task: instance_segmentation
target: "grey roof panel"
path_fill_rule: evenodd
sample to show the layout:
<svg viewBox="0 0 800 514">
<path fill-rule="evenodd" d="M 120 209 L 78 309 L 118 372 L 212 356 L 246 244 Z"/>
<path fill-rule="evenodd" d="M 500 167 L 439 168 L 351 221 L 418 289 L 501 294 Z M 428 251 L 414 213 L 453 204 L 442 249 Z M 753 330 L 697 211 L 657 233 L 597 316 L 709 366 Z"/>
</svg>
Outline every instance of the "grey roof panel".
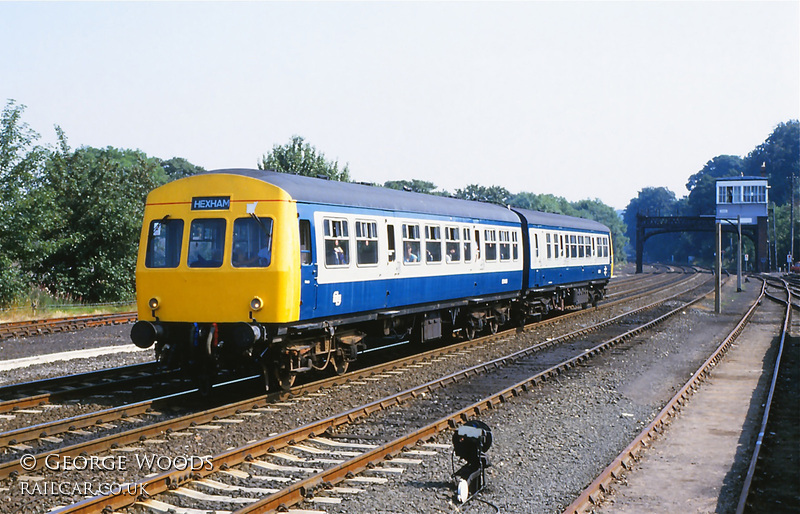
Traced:
<svg viewBox="0 0 800 514">
<path fill-rule="evenodd" d="M 528 223 L 529 225 L 544 226 L 556 228 L 564 228 L 605 232 L 609 232 L 609 229 L 603 224 L 593 220 L 569 216 L 560 214 L 548 213 L 523 209 L 513 208 L 514 211 L 520 213 Z"/>
<path fill-rule="evenodd" d="M 391 189 L 354 183 L 335 181 L 277 172 L 251 169 L 222 169 L 205 172 L 219 174 L 233 174 L 251 177 L 274 185 L 284 190 L 297 201 L 341 206 L 371 208 L 384 210 L 459 217 L 463 218 L 515 222 L 519 222 L 518 216 L 507 208 L 498 205 Z"/>
</svg>

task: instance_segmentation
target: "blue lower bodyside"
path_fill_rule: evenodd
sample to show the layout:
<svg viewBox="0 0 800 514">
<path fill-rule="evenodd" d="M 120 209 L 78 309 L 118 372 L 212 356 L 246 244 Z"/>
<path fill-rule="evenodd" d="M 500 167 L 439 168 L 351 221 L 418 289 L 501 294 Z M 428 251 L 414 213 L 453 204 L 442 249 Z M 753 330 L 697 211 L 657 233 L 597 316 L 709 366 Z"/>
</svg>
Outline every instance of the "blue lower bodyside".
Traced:
<svg viewBox="0 0 800 514">
<path fill-rule="evenodd" d="M 542 288 L 556 286 L 593 280 L 607 280 L 610 276 L 610 265 L 593 265 L 591 266 L 579 266 L 539 269 L 531 270 L 528 288 Z"/>
<path fill-rule="evenodd" d="M 300 316 L 302 321 L 318 318 L 338 317 L 384 309 L 398 309 L 416 305 L 452 301 L 460 299 L 518 292 L 522 287 L 522 271 L 509 271 L 504 272 L 432 277 L 409 278 L 326 284 L 304 283 L 301 290 L 302 302 Z"/>
</svg>

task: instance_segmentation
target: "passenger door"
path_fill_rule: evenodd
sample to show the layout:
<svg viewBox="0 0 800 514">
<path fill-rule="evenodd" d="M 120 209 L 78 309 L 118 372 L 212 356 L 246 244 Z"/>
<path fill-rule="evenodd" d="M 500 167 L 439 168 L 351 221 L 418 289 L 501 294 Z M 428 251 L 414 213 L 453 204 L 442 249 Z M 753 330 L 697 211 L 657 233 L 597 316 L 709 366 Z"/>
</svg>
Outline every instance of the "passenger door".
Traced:
<svg viewBox="0 0 800 514">
<path fill-rule="evenodd" d="M 311 235 L 310 220 L 299 220 L 300 242 L 301 285 L 301 298 L 304 303 L 308 301 L 309 305 L 301 305 L 301 313 L 304 309 L 302 307 L 307 307 L 309 313 L 309 317 L 313 317 L 313 312 L 317 307 L 317 291 L 318 287 L 317 278 L 317 266 L 313 254 L 313 241 Z"/>
</svg>

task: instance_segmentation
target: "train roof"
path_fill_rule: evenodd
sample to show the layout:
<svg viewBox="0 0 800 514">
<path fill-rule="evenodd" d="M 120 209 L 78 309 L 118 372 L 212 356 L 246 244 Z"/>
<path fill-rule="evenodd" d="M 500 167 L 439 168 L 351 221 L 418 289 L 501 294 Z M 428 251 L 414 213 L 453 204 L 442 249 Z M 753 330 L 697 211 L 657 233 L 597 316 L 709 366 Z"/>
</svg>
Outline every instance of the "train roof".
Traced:
<svg viewBox="0 0 800 514">
<path fill-rule="evenodd" d="M 296 201 L 341 206 L 370 208 L 393 211 L 460 217 L 470 219 L 481 219 L 519 223 L 519 217 L 507 208 L 493 204 L 398 190 L 355 183 L 336 181 L 264 170 L 244 169 L 221 169 L 205 172 L 212 174 L 229 174 L 246 176 L 272 184 L 284 190 Z"/>
<path fill-rule="evenodd" d="M 517 208 L 511 208 L 516 212 L 523 216 L 529 225 L 557 228 L 564 228 L 582 230 L 605 232 L 609 232 L 609 229 L 603 224 L 593 220 L 559 214 L 541 212 Z"/>
</svg>

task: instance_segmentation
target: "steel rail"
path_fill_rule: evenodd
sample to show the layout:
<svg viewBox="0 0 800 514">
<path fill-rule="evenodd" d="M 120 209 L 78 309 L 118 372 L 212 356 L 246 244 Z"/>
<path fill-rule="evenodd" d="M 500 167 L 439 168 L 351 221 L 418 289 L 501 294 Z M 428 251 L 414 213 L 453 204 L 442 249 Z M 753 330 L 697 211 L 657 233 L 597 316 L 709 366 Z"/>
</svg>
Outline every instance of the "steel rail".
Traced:
<svg viewBox="0 0 800 514">
<path fill-rule="evenodd" d="M 586 351 L 520 382 L 457 411 L 411 433 L 396 439 L 377 448 L 293 484 L 263 499 L 237 510 L 235 514 L 253 514 L 283 510 L 307 497 L 313 497 L 315 491 L 328 488 L 330 484 L 335 484 L 399 453 L 405 448 L 409 447 L 423 440 L 428 439 L 449 428 L 454 428 L 458 421 L 466 421 L 477 415 L 527 391 L 547 379 L 573 368 L 619 343 L 655 326 L 705 297 L 708 292 L 659 317 L 601 343 Z M 426 392 L 417 390 L 413 396 Z"/>
<path fill-rule="evenodd" d="M 0 340 L 16 337 L 30 336 L 76 330 L 87 327 L 122 324 L 134 322 L 138 319 L 136 312 L 126 312 L 110 314 L 95 314 L 58 318 L 13 322 L 0 323 Z"/>
<path fill-rule="evenodd" d="M 676 416 L 692 395 L 726 353 L 741 333 L 760 304 L 765 294 L 766 283 L 763 283 L 760 295 L 734 328 L 713 353 L 700 367 L 659 413 L 649 425 L 635 438 L 563 512 L 567 514 L 581 514 L 589 511 L 600 503 L 605 494 L 609 493 L 611 483 L 620 479 L 625 470 L 629 470 L 640 452 L 645 447 L 659 434 L 663 432 L 668 419 Z"/>
<path fill-rule="evenodd" d="M 247 399 L 228 405 L 147 426 L 134 428 L 128 431 L 70 446 L 49 453 L 57 453 L 70 456 L 107 450 L 114 446 L 122 445 L 159 434 L 169 429 L 180 430 L 194 424 L 202 424 L 217 418 L 228 417 L 243 409 L 253 409 L 266 406 L 271 402 L 305 394 L 373 375 L 382 371 L 417 362 L 449 352 L 459 351 L 517 333 L 519 329 L 510 329 L 496 334 L 407 357 L 401 360 L 375 366 L 343 375 L 333 377 L 294 388 L 289 392 L 280 392 Z M 686 293 L 686 290 L 670 297 L 610 319 L 605 322 L 570 333 L 542 344 L 553 344 L 586 333 L 611 323 L 618 319 L 638 313 Z M 0 479 L 19 472 L 23 469 L 19 460 L 13 460 L 0 464 Z M 577 311 L 545 321 L 552 324 L 567 317 L 580 315 L 583 311 Z M 605 303 L 604 308 L 628 299 Z M 48 454 L 41 454 L 36 462 L 41 462 L 41 458 Z M 673 284 L 660 290 L 677 287 Z M 540 326 L 542 321 L 528 326 Z M 695 278 L 690 276 L 687 282 Z"/>
<path fill-rule="evenodd" d="M 786 307 L 786 311 L 783 322 L 777 354 L 772 374 L 769 390 L 765 404 L 761 423 L 758 435 L 740 496 L 739 501 L 737 505 L 736 514 L 743 514 L 746 507 L 752 481 L 755 474 L 757 463 L 769 420 L 770 412 L 780 372 L 781 362 L 785 344 L 785 340 L 788 333 L 791 322 L 792 312 L 792 293 L 787 283 L 783 282 L 786 288 L 787 300 L 785 303 Z"/>
<path fill-rule="evenodd" d="M 156 407 L 160 403 L 191 395 L 199 391 L 195 388 L 190 390 L 184 391 L 147 400 L 87 413 L 71 417 L 12 430 L 0 433 L 0 448 L 44 437 L 53 436 L 65 432 L 109 422 L 152 412 Z"/>
<path fill-rule="evenodd" d="M 152 377 L 157 370 L 157 364 L 155 361 L 111 368 L 29 382 L 8 385 L 0 389 L 0 395 L 5 396 L 18 393 L 26 389 L 39 391 L 54 388 L 59 389 L 30 396 L 0 401 L 0 414 L 17 409 L 40 405 L 48 402 L 63 395 L 72 395 L 76 393 L 85 393 L 114 384 L 124 384 L 133 381 Z M 112 382 L 97 382 L 126 374 L 140 375 Z M 73 385 L 88 382 L 95 382 L 91 384 L 80 386 Z M 143 373 L 152 373 L 143 377 Z"/>
<path fill-rule="evenodd" d="M 143 480 L 112 495 L 93 497 L 73 505 L 53 511 L 60 514 L 97 512 L 103 509 L 120 509 L 135 503 L 139 495 L 130 491 L 146 491 L 149 497 L 177 487 L 182 484 L 243 463 L 297 441 L 313 437 L 335 427 L 366 417 L 371 413 L 397 405 L 423 394 L 444 387 L 462 377 L 466 378 L 474 376 L 480 370 L 497 369 L 500 360 L 512 358 L 521 352 L 509 356 L 475 366 L 356 408 L 217 455 L 210 459 L 211 467 L 195 471 L 173 470 Z M 372 462 L 382 459 L 421 439 L 429 437 L 451 425 L 451 420 L 464 419 L 516 396 L 547 379 L 574 367 L 610 347 L 660 323 L 700 300 L 710 293 L 705 293 L 659 317 L 584 351 L 580 354 L 501 391 L 415 432 L 405 438 L 399 439 L 357 458 L 306 479 L 251 506 L 253 512 L 261 512 L 287 504 L 311 492 L 316 488 L 327 483 L 339 481 L 350 473 L 356 473 Z"/>
</svg>

